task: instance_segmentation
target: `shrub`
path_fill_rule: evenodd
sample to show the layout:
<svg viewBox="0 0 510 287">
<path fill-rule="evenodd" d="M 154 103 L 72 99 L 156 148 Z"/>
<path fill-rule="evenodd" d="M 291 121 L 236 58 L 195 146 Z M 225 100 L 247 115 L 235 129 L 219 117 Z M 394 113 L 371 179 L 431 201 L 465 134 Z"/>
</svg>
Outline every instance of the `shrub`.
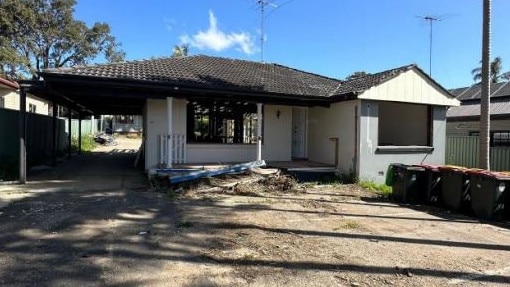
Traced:
<svg viewBox="0 0 510 287">
<path fill-rule="evenodd" d="M 84 135 L 86 136 L 82 136 L 81 147 L 83 152 L 91 152 L 96 146 L 97 145 L 92 136 L 88 135 Z M 71 140 L 71 147 L 73 151 L 77 151 L 79 150 L 78 145 L 78 138 L 76 137 L 72 137 Z"/>
</svg>

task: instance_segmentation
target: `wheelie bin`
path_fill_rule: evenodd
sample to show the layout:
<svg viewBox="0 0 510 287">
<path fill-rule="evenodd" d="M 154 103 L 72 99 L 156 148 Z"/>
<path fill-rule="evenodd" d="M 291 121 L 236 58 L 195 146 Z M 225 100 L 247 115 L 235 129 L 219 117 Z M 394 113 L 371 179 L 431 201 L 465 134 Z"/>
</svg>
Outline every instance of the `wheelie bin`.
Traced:
<svg viewBox="0 0 510 287">
<path fill-rule="evenodd" d="M 475 172 L 468 172 L 470 177 L 471 206 L 476 217 L 488 220 L 501 220 L 509 218 L 510 208 L 509 204 L 510 182 L 510 175 L 503 173 L 484 171 L 479 171 Z"/>
<path fill-rule="evenodd" d="M 469 177 L 467 168 L 456 166 L 440 166 L 441 180 L 441 203 L 447 208 L 456 212 L 469 213 L 471 212 L 470 200 Z"/>
<path fill-rule="evenodd" d="M 393 178 L 392 193 L 393 197 L 396 202 L 405 203 L 418 204 L 425 203 L 426 199 L 426 177 L 425 168 L 421 167 L 404 165 L 400 164 L 401 165 L 394 165 L 393 170 Z"/>
<path fill-rule="evenodd" d="M 421 165 L 414 165 L 425 169 L 425 188 L 426 192 L 425 203 L 430 205 L 437 206 L 441 205 L 440 202 L 442 191 L 441 175 L 440 168 L 442 166 L 436 165 L 430 165 L 425 164 Z"/>
</svg>

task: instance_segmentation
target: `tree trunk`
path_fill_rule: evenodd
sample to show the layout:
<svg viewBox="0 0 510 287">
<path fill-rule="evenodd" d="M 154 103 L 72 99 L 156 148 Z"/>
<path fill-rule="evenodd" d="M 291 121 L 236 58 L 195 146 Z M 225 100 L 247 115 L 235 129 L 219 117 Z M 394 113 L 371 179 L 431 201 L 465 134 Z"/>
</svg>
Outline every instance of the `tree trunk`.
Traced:
<svg viewBox="0 0 510 287">
<path fill-rule="evenodd" d="M 482 54 L 482 71 L 481 94 L 480 129 L 480 137 L 479 168 L 490 170 L 490 144 L 489 146 L 490 140 L 490 50 L 491 46 L 490 41 L 491 31 L 490 33 L 491 19 L 491 0 L 483 0 L 483 31 Z"/>
</svg>

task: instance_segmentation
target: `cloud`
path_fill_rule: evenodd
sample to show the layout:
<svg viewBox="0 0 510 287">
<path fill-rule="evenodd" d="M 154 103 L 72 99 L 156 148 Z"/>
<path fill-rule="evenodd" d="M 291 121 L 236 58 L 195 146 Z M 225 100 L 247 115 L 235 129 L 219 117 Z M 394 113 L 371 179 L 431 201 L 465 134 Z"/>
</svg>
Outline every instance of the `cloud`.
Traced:
<svg viewBox="0 0 510 287">
<path fill-rule="evenodd" d="M 172 19 L 164 18 L 163 20 L 165 24 L 165 28 L 169 31 L 172 31 L 175 25 L 176 25 L 176 21 Z"/>
<path fill-rule="evenodd" d="M 253 54 L 255 51 L 255 47 L 252 36 L 248 33 L 243 32 L 239 33 L 231 32 L 229 33 L 219 30 L 217 20 L 212 11 L 209 11 L 209 28 L 204 31 L 199 31 L 195 34 L 191 36 L 186 34 L 181 36 L 180 39 L 184 44 L 188 44 L 199 49 L 210 49 L 219 52 L 234 47 L 235 49 L 247 54 Z"/>
</svg>

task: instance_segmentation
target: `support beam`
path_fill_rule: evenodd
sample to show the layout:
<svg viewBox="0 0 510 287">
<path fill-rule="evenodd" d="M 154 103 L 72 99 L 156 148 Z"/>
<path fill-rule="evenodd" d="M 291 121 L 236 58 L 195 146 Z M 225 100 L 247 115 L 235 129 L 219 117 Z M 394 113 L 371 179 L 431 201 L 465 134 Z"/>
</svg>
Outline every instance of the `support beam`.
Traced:
<svg viewBox="0 0 510 287">
<path fill-rule="evenodd" d="M 68 106 L 68 158 L 71 158 L 72 154 L 72 148 L 71 144 L 72 140 L 72 111 Z"/>
<path fill-rule="evenodd" d="M 173 97 L 167 97 L 167 124 L 168 128 L 167 137 L 167 152 L 166 165 L 167 169 L 172 167 L 173 155 L 173 146 L 172 137 L 169 137 L 172 135 L 173 131 Z"/>
<path fill-rule="evenodd" d="M 81 113 L 79 113 L 78 118 L 78 154 L 81 154 L 82 152 L 82 117 Z"/>
<path fill-rule="evenodd" d="M 58 106 L 57 104 L 54 100 L 52 103 L 52 165 L 56 167 L 58 148 L 58 136 L 57 127 L 58 121 L 57 117 L 58 111 Z"/>
<path fill-rule="evenodd" d="M 24 88 L 20 88 L 19 119 L 19 181 L 22 185 L 26 183 L 26 124 L 26 92 Z"/>
<path fill-rule="evenodd" d="M 260 161 L 262 160 L 262 126 L 263 122 L 262 113 L 263 104 L 261 103 L 257 103 L 257 159 L 255 160 Z"/>
</svg>

